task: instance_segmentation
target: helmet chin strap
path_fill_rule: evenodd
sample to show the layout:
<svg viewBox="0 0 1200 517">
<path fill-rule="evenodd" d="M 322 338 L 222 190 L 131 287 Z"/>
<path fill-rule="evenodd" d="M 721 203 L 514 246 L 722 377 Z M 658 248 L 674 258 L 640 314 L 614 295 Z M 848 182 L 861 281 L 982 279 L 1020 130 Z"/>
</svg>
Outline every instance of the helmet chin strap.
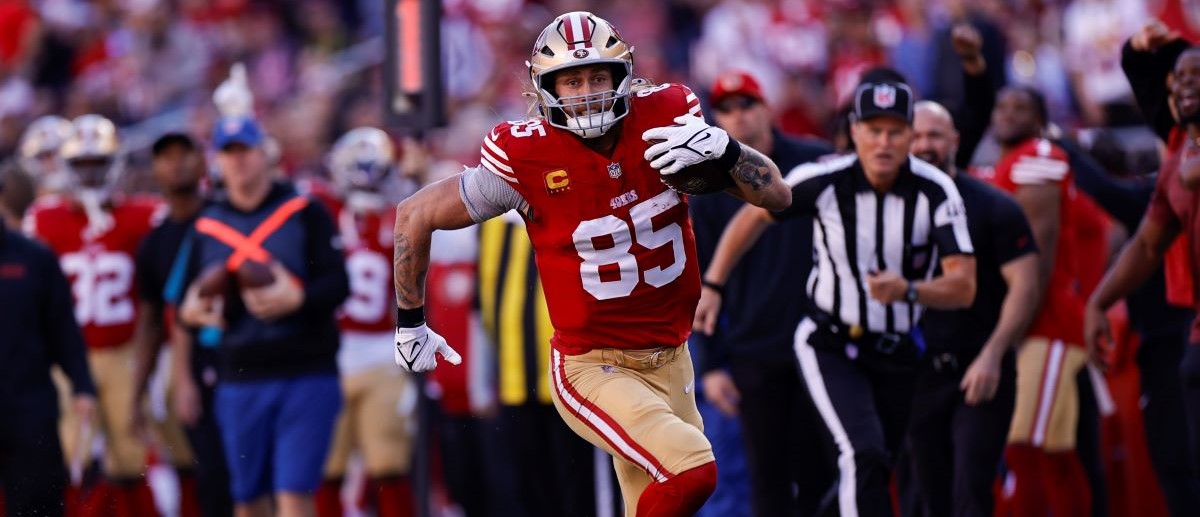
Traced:
<svg viewBox="0 0 1200 517">
<path fill-rule="evenodd" d="M 611 110 L 600 113 L 577 117 L 567 117 L 566 124 L 569 130 L 583 138 L 588 139 L 599 137 L 608 131 L 616 123 L 616 118 L 613 112 Z"/>
<path fill-rule="evenodd" d="M 96 189 L 87 188 L 78 190 L 76 197 L 86 214 L 88 222 L 83 234 L 85 241 L 95 240 L 113 228 L 114 224 L 113 216 L 103 206 L 109 196 L 106 189 Z"/>
</svg>

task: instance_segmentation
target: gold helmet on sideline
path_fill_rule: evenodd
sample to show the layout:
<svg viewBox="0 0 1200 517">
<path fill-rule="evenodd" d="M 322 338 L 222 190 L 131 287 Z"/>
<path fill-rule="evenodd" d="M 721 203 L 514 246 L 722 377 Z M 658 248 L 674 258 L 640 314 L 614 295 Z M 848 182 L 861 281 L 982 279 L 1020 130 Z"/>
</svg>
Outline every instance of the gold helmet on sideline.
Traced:
<svg viewBox="0 0 1200 517">
<path fill-rule="evenodd" d="M 634 48 L 626 42 L 609 22 L 589 12 L 577 11 L 560 15 L 542 31 L 535 44 L 530 58 L 527 62 L 535 91 L 539 99 L 539 111 L 551 125 L 568 130 L 584 138 L 593 138 L 604 134 L 628 113 L 632 79 L 632 55 Z M 587 95 L 560 98 L 556 96 L 553 81 L 554 73 L 568 68 L 606 63 L 612 66 L 614 90 Z"/>
<path fill-rule="evenodd" d="M 69 120 L 56 115 L 47 115 L 34 120 L 23 133 L 17 147 L 17 158 L 22 170 L 26 172 L 41 186 L 53 190 L 60 190 L 65 187 L 65 181 L 62 163 L 59 158 L 58 153 L 60 146 L 72 136 L 73 126 Z"/>
<path fill-rule="evenodd" d="M 75 187 L 90 190 L 108 190 L 115 186 L 121 172 L 118 162 L 120 143 L 115 125 L 108 119 L 100 115 L 90 114 L 77 117 L 72 123 L 74 130 L 71 136 L 59 149 L 59 154 L 71 175 Z"/>
</svg>

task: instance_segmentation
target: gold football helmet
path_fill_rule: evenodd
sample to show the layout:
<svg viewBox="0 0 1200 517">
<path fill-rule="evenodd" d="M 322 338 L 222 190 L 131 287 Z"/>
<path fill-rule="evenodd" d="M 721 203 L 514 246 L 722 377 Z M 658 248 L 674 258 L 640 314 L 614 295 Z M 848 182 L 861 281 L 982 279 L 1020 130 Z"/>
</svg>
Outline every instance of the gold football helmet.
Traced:
<svg viewBox="0 0 1200 517">
<path fill-rule="evenodd" d="M 577 11 L 560 15 L 542 31 L 535 44 L 528 64 L 534 88 L 539 99 L 539 109 L 544 118 L 553 126 L 568 130 L 584 138 L 593 138 L 604 134 L 628 113 L 632 78 L 632 55 L 634 48 L 626 42 L 609 22 L 589 12 Z M 555 72 L 569 68 L 595 64 L 608 64 L 612 66 L 614 90 L 586 95 L 559 98 L 555 93 L 553 78 Z"/>
<path fill-rule="evenodd" d="M 47 115 L 34 120 L 23 133 L 18 145 L 17 154 L 18 162 L 23 170 L 29 174 L 41 185 L 58 177 L 61 183 L 62 164 L 59 160 L 58 153 L 60 146 L 73 134 L 73 127 L 70 121 L 62 117 L 54 115 Z"/>
<path fill-rule="evenodd" d="M 115 125 L 108 119 L 100 115 L 90 114 L 77 117 L 72 123 L 74 130 L 70 138 L 65 141 L 59 150 L 59 155 L 66 164 L 68 170 L 72 175 L 75 186 L 85 189 L 98 190 L 105 190 L 115 186 L 120 172 L 118 161 L 120 144 Z"/>
</svg>

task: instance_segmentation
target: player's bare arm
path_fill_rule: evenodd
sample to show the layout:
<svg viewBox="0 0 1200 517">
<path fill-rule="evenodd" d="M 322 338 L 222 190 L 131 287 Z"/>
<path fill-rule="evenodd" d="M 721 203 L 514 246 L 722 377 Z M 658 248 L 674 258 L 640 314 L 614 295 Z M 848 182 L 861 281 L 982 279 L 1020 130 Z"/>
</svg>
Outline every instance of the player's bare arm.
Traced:
<svg viewBox="0 0 1200 517">
<path fill-rule="evenodd" d="M 424 305 L 424 285 L 429 263 L 430 243 L 433 231 L 460 229 L 474 224 L 458 193 L 460 174 L 431 184 L 397 205 L 394 232 L 394 281 L 397 303 L 401 309 L 414 309 Z"/>
<path fill-rule="evenodd" d="M 1107 309 L 1145 283 L 1161 263 L 1167 250 L 1181 230 L 1177 222 L 1165 226 L 1146 216 L 1129 242 L 1121 251 L 1092 294 L 1085 307 L 1084 332 L 1085 343 L 1089 350 L 1095 350 L 1101 337 L 1111 339 L 1109 326 L 1105 313 Z"/>
<path fill-rule="evenodd" d="M 730 172 L 736 187 L 726 190 L 731 194 L 751 204 L 770 210 L 782 210 L 791 205 L 791 189 L 786 185 L 776 164 L 770 159 L 756 150 L 744 144 L 739 144 L 741 148 L 741 155 Z"/>
<path fill-rule="evenodd" d="M 978 355 L 965 372 L 960 387 L 964 392 L 966 404 L 974 405 L 989 401 L 994 397 L 999 385 L 1001 361 L 1005 353 L 1021 339 L 1032 322 L 1038 305 L 1038 289 L 1037 279 L 1038 263 L 1036 254 L 1030 253 L 1004 263 L 1000 270 L 1008 289 L 1002 304 L 999 319 L 988 340 Z"/>
<path fill-rule="evenodd" d="M 1018 188 L 1014 196 L 1027 216 L 1039 251 L 1038 286 L 1047 285 L 1053 271 L 1061 225 L 1060 207 L 1062 202 L 1060 198 L 1060 187 L 1056 182 L 1037 185 L 1024 185 Z"/>
<path fill-rule="evenodd" d="M 705 285 L 710 286 L 722 286 L 726 283 L 733 268 L 754 245 L 765 231 L 774 221 L 766 209 L 755 206 L 744 206 L 729 222 L 721 236 L 711 262 L 703 276 Z M 711 335 L 714 330 L 721 305 L 720 293 L 710 287 L 706 287 L 702 291 L 693 324 L 694 330 Z M 791 191 L 787 188 L 789 201 Z"/>
<path fill-rule="evenodd" d="M 474 224 L 458 193 L 459 174 L 427 186 L 397 205 L 394 232 L 394 282 L 398 307 L 394 358 L 397 364 L 407 371 L 414 372 L 436 369 L 438 353 L 453 364 L 461 364 L 461 358 L 441 336 L 426 326 L 423 310 L 425 277 L 428 270 L 431 238 L 433 231 L 459 229 Z"/>
</svg>

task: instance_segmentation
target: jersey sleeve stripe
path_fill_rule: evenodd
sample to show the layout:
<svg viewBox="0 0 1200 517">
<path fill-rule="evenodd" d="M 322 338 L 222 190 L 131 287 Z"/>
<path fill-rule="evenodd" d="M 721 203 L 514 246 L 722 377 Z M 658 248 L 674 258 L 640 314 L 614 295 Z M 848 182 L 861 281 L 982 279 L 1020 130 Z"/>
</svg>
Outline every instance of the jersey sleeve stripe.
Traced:
<svg viewBox="0 0 1200 517">
<path fill-rule="evenodd" d="M 497 157 L 507 162 L 509 158 L 505 152 L 501 149 L 490 139 L 484 139 L 485 146 Z"/>
<path fill-rule="evenodd" d="M 481 161 L 481 165 L 491 172 L 505 180 L 513 183 L 517 183 L 516 179 L 508 175 L 501 172 L 488 160 L 485 155 Z"/>
<path fill-rule="evenodd" d="M 701 108 L 699 104 L 696 104 L 689 108 L 688 113 L 688 114 L 693 115 L 699 115 Z"/>
<path fill-rule="evenodd" d="M 690 92 L 685 96 L 685 101 L 690 104 L 690 103 L 698 101 L 697 97 L 694 92 Z"/>
<path fill-rule="evenodd" d="M 1014 182 L 1019 183 L 1030 183 L 1053 182 L 1063 181 L 1069 171 L 1069 167 L 1064 162 L 1057 166 L 1051 165 L 1043 165 L 1019 162 L 1011 168 L 1011 177 Z"/>
<path fill-rule="evenodd" d="M 513 173 L 513 169 L 503 161 L 498 159 L 487 150 L 486 147 L 481 147 L 481 156 L 486 159 L 489 160 L 500 169 L 506 172 L 511 174 Z"/>
</svg>

